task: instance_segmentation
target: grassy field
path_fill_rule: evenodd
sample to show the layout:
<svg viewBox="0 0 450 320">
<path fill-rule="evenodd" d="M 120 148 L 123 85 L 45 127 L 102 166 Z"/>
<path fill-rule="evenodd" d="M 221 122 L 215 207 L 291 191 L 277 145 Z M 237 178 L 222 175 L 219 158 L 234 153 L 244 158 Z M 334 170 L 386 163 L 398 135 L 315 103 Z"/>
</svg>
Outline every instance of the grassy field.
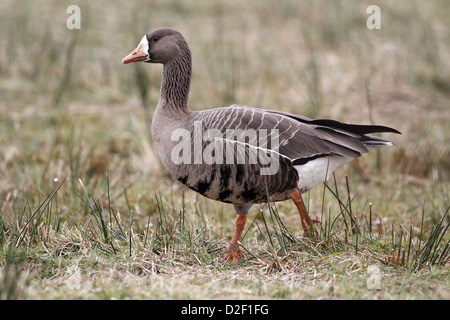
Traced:
<svg viewBox="0 0 450 320">
<path fill-rule="evenodd" d="M 0 299 L 411 299 L 450 299 L 449 241 L 450 171 L 450 5 L 448 1 L 258 1 L 97 1 L 37 1 L 3 0 L 0 4 L 0 154 Z M 208 200 L 188 190 L 171 178 L 159 162 L 148 128 L 159 97 L 161 66 L 139 64 L 123 66 L 120 62 L 149 30 L 162 26 L 174 27 L 184 34 L 192 49 L 194 66 L 189 108 L 204 109 L 236 103 L 356 123 L 376 123 L 394 127 L 404 134 L 388 136 L 397 146 L 374 151 L 338 170 L 334 179 L 303 195 L 311 216 L 321 219 L 316 236 L 304 239 L 296 207 L 290 201 L 261 206 L 250 213 L 242 245 L 246 258 L 235 266 L 221 260 L 234 229 L 235 215 L 232 206 Z M 368 30 L 366 8 L 373 3 L 381 7 L 381 30 Z M 68 5 L 77 4 L 81 10 L 81 30 L 71 30 L 66 27 Z"/>
</svg>

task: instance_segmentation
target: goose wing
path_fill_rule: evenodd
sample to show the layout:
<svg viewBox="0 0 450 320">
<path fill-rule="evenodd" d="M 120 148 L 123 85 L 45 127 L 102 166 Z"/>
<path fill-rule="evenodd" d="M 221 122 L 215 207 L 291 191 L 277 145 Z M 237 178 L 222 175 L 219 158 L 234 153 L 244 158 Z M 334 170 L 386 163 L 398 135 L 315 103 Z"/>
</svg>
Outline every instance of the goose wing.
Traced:
<svg viewBox="0 0 450 320">
<path fill-rule="evenodd" d="M 236 137 L 247 135 L 244 142 L 264 148 L 275 149 L 282 155 L 288 158 L 295 164 L 303 164 L 313 159 L 324 156 L 335 155 L 351 158 L 355 158 L 369 151 L 369 147 L 380 145 L 390 145 L 391 141 L 366 134 L 371 133 L 387 132 L 400 133 L 395 129 L 383 126 L 347 124 L 333 120 L 323 119 L 315 120 L 293 114 L 238 105 L 233 105 L 229 107 L 209 110 L 202 117 L 206 127 L 219 129 L 225 135 L 227 130 L 237 132 Z M 263 134 L 267 134 L 267 139 L 260 139 Z M 249 133 L 256 132 L 256 136 Z"/>
</svg>

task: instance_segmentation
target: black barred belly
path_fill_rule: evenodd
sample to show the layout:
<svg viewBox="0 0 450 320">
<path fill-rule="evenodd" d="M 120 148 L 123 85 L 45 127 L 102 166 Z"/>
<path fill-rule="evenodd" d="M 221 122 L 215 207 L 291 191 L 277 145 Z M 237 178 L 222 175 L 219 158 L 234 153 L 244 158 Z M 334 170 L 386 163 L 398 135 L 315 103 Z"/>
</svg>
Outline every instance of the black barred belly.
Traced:
<svg viewBox="0 0 450 320">
<path fill-rule="evenodd" d="M 293 167 L 291 161 L 280 161 L 278 170 L 275 174 L 265 175 L 261 174 L 261 168 L 259 165 L 243 164 L 182 165 L 174 175 L 179 181 L 191 189 L 211 199 L 233 204 L 267 202 L 267 194 L 269 197 L 270 201 L 281 201 L 289 198 L 289 193 L 293 191 L 297 186 L 298 178 L 298 172 Z"/>
</svg>

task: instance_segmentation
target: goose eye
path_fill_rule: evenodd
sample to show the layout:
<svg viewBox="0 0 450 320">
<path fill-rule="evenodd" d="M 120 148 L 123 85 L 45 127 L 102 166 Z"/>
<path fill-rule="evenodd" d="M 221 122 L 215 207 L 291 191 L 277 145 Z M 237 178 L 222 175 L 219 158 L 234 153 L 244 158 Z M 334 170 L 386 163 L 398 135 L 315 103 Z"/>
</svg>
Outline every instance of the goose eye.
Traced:
<svg viewBox="0 0 450 320">
<path fill-rule="evenodd" d="M 157 42 L 160 38 L 157 36 L 155 36 L 151 38 L 152 43 L 153 42 Z"/>
</svg>

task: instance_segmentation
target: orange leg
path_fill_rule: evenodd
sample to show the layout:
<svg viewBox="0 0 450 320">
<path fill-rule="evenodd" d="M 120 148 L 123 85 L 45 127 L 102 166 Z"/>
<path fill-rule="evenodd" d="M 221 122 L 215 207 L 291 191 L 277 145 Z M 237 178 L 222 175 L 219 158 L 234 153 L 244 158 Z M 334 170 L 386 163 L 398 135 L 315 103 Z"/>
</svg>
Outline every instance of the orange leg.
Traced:
<svg viewBox="0 0 450 320">
<path fill-rule="evenodd" d="M 232 239 L 228 247 L 227 252 L 223 258 L 233 264 L 238 262 L 238 258 L 240 257 L 244 257 L 244 256 L 240 251 L 238 247 L 238 241 L 241 239 L 242 233 L 246 223 L 247 216 L 238 214 L 236 219 L 235 226 L 235 231 Z"/>
<path fill-rule="evenodd" d="M 299 212 L 303 229 L 304 231 L 304 235 L 308 235 L 309 234 L 309 230 L 313 227 L 312 223 L 317 223 L 320 221 L 310 219 L 305 207 L 298 189 L 295 189 L 290 195 L 291 198 L 295 204 Z"/>
</svg>

